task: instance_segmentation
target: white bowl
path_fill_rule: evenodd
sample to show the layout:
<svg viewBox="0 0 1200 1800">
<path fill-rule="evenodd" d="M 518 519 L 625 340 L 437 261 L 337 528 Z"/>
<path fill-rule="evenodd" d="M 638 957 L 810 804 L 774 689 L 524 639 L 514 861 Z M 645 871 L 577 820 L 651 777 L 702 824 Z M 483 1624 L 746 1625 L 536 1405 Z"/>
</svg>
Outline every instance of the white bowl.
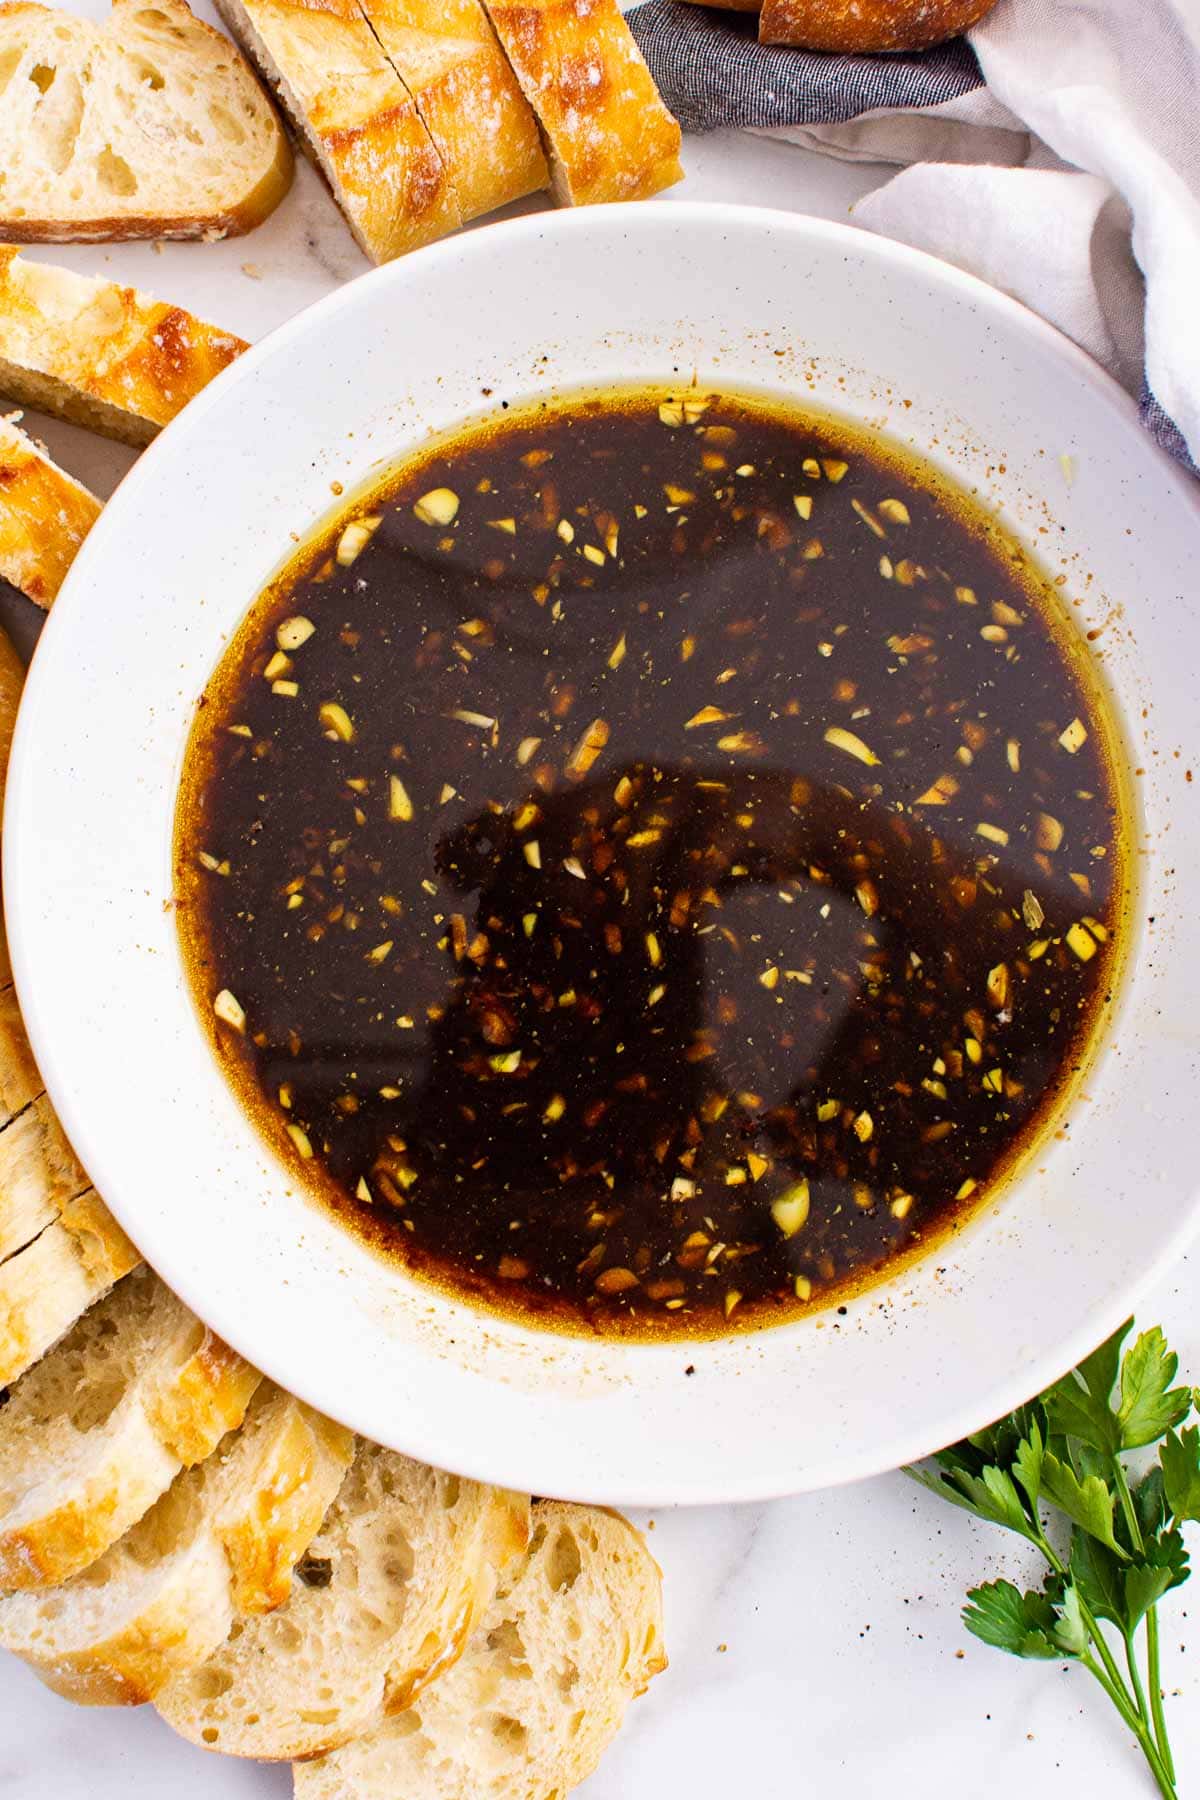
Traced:
<svg viewBox="0 0 1200 1800">
<path fill-rule="evenodd" d="M 1078 350 L 1013 302 L 939 263 L 869 235 L 789 215 L 709 205 L 542 214 L 458 238 L 353 282 L 260 343 L 191 404 L 130 473 L 85 544 L 41 638 L 20 715 L 4 829 L 6 911 L 21 1001 L 50 1095 L 97 1186 L 152 1264 L 213 1327 L 273 1377 L 365 1434 L 442 1466 L 548 1495 L 658 1504 L 769 1496 L 868 1475 L 952 1440 L 1026 1397 L 1095 1345 L 1181 1249 L 1197 1217 L 1196 1096 L 1200 1089 L 1200 789 L 1184 778 L 1200 706 L 1194 597 L 1200 545 L 1197 493 L 1139 430 L 1131 403 Z M 331 480 L 350 486 L 431 431 L 511 396 L 695 371 L 699 379 L 815 398 L 922 449 L 995 506 L 1065 582 L 1082 629 L 1094 628 L 1139 782 L 1137 945 L 1106 1039 L 1064 1128 L 962 1236 L 835 1313 L 724 1341 L 653 1345 L 553 1336 L 481 1314 L 386 1266 L 308 1199 L 258 1136 L 213 1060 L 188 999 L 170 904 L 172 811 L 193 704 L 230 634 L 292 543 L 331 507 Z"/>
</svg>

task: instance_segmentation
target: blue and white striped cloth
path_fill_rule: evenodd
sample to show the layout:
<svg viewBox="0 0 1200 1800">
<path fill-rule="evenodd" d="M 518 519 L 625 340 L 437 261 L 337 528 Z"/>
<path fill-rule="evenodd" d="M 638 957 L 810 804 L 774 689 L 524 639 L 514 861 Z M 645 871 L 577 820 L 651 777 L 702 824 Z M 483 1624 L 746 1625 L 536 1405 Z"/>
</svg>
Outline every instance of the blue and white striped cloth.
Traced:
<svg viewBox="0 0 1200 1800">
<path fill-rule="evenodd" d="M 688 131 L 736 128 L 770 132 L 837 155 L 906 165 L 854 209 L 856 223 L 928 250 L 1015 294 L 1078 341 L 1139 397 L 1143 423 L 1165 450 L 1200 474 L 1200 3 L 1186 0 L 1002 0 L 968 38 L 915 54 L 837 56 L 757 43 L 755 17 L 665 0 L 645 0 L 628 18 L 664 98 Z"/>
</svg>

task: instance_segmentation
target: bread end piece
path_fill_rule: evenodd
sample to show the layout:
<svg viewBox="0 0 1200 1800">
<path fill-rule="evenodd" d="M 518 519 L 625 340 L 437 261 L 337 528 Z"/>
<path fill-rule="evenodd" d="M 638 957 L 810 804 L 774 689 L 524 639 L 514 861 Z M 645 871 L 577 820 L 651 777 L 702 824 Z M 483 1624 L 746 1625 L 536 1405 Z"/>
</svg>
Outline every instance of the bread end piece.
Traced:
<svg viewBox="0 0 1200 1800">
<path fill-rule="evenodd" d="M 760 42 L 838 53 L 866 53 L 908 51 L 927 49 L 964 33 L 990 11 L 996 0 L 762 0 L 759 31 Z"/>
<path fill-rule="evenodd" d="M 488 14 L 542 130 L 549 157 L 554 198 L 562 206 L 645 199 L 683 179 L 680 126 L 665 105 L 615 0 L 484 0 Z"/>
</svg>

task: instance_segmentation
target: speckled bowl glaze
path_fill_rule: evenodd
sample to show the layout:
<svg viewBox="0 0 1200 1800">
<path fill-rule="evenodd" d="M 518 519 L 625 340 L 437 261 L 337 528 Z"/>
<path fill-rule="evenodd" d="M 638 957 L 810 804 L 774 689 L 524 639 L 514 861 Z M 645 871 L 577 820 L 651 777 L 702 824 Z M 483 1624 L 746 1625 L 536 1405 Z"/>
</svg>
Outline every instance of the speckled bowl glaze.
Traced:
<svg viewBox="0 0 1200 1800">
<path fill-rule="evenodd" d="M 274 1378 L 362 1432 L 436 1464 L 547 1495 L 661 1504 L 770 1496 L 865 1476 L 958 1438 L 1054 1378 L 1114 1326 L 1183 1246 L 1198 1217 L 1194 1098 L 1200 1087 L 1200 833 L 1186 750 L 1200 714 L 1195 572 L 1200 566 L 1200 509 L 1194 489 L 1141 432 L 1131 403 L 1079 351 L 1015 303 L 936 261 L 851 229 L 765 211 L 684 204 L 532 216 L 457 238 L 354 281 L 256 346 L 186 409 L 124 481 L 83 548 L 40 641 L 20 715 L 3 838 L 7 915 L 19 993 L 48 1090 L 97 1186 L 148 1258 L 203 1318 Z M 331 482 L 350 488 L 427 435 L 504 398 L 640 378 L 693 377 L 806 398 L 886 429 L 976 490 L 1044 560 L 1102 660 L 1135 776 L 1137 894 L 1126 972 L 1106 1035 L 1057 1132 L 963 1233 L 837 1312 L 707 1343 L 633 1344 L 549 1335 L 483 1314 L 406 1277 L 345 1234 L 276 1161 L 224 1081 L 191 1010 L 171 908 L 171 826 L 182 754 L 195 699 L 245 610 L 289 549 L 331 506 Z"/>
</svg>

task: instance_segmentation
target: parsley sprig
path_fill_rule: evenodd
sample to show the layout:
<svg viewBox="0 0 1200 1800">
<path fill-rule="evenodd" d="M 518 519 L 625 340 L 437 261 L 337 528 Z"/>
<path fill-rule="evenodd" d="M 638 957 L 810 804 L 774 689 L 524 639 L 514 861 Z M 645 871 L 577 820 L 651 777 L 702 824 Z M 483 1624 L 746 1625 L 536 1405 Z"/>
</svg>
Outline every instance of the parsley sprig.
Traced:
<svg viewBox="0 0 1200 1800">
<path fill-rule="evenodd" d="M 1073 1371 L 1035 1400 L 935 1457 L 936 1468 L 906 1470 L 914 1480 L 985 1521 L 1004 1527 L 1038 1548 L 1049 1568 L 1041 1589 L 1022 1592 L 1010 1581 L 992 1581 L 970 1590 L 963 1623 L 981 1641 L 1019 1657 L 1078 1662 L 1098 1681 L 1137 1740 L 1164 1800 L 1178 1800 L 1174 1767 L 1162 1706 L 1158 1602 L 1190 1574 L 1181 1526 L 1200 1519 L 1200 1427 L 1184 1423 L 1200 1402 L 1200 1391 L 1175 1384 L 1179 1361 L 1158 1327 L 1143 1333 L 1121 1354 L 1133 1322 L 1129 1321 Z M 1132 1467 L 1125 1457 L 1157 1445 L 1157 1461 L 1135 1455 Z M 1144 1637 L 1145 1679 L 1139 1651 Z"/>
</svg>

